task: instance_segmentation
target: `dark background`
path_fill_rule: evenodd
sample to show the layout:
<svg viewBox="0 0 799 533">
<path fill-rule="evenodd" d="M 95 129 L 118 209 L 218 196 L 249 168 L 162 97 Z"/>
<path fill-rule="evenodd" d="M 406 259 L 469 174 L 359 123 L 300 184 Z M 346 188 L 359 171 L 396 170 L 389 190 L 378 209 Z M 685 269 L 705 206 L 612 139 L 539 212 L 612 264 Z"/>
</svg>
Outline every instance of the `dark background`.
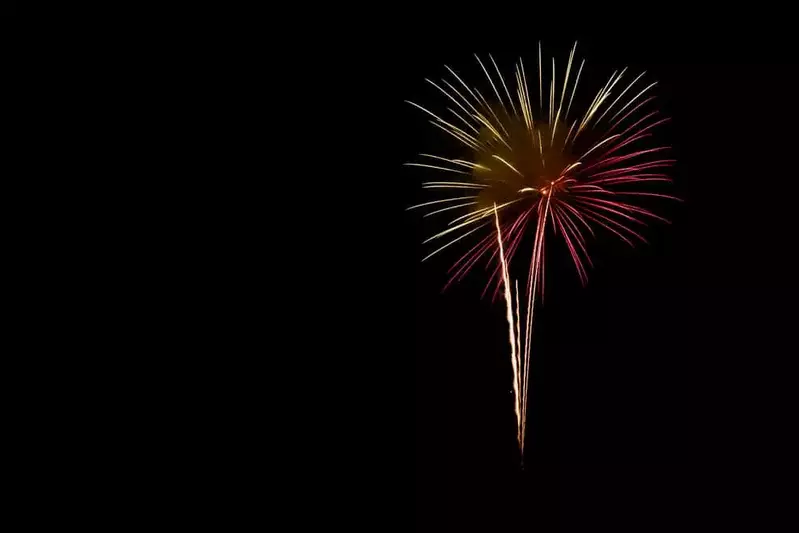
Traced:
<svg viewBox="0 0 799 533">
<path fill-rule="evenodd" d="M 694 40 L 679 38 L 581 39 L 578 50 L 603 83 L 614 69 L 626 66 L 661 82 L 656 90 L 660 108 L 674 120 L 657 135 L 674 148 L 673 190 L 686 201 L 659 209 L 673 224 L 652 224 L 646 234 L 651 244 L 633 249 L 607 238 L 591 247 L 596 264 L 587 288 L 582 289 L 563 249 L 550 249 L 546 301 L 537 317 L 532 359 L 526 465 L 519 469 L 510 386 L 511 375 L 502 305 L 479 300 L 484 281 L 479 272 L 441 295 L 452 253 L 420 265 L 429 249 L 419 244 L 435 228 L 404 208 L 424 198 L 418 185 L 431 175 L 400 166 L 419 152 L 435 150 L 441 137 L 403 101 L 440 102 L 423 78 L 441 78 L 444 65 L 472 69 L 474 52 L 491 53 L 506 65 L 520 55 L 534 63 L 537 35 L 459 46 L 430 30 L 398 44 L 375 61 L 349 56 L 348 63 L 363 70 L 362 104 L 374 111 L 356 114 L 366 127 L 371 168 L 364 178 L 381 201 L 360 211 L 353 221 L 364 233 L 363 287 L 374 305 L 366 322 L 381 332 L 379 373 L 386 378 L 383 405 L 366 409 L 370 414 L 381 410 L 380 439 L 393 445 L 373 454 L 396 466 L 377 477 L 391 485 L 408 474 L 410 448 L 399 420 L 415 387 L 415 522 L 417 531 L 507 531 L 516 526 L 539 531 L 687 531 L 763 529 L 791 520 L 796 472 L 794 422 L 799 402 L 794 328 L 797 287 L 794 277 L 795 209 L 798 75 L 791 48 L 780 42 L 753 43 L 738 38 Z M 544 40 L 544 54 L 555 55 L 560 71 L 573 41 Z M 415 382 L 406 376 L 411 354 L 415 354 Z M 410 508 L 397 504 L 402 515 Z"/>
<path fill-rule="evenodd" d="M 249 478 L 248 496 L 262 505 L 276 492 L 329 503 L 298 506 L 297 518 L 313 517 L 329 525 L 331 513 L 368 522 L 367 531 L 509 531 L 519 526 L 528 531 L 771 531 L 794 519 L 797 474 L 795 304 L 796 165 L 799 82 L 791 33 L 766 41 L 747 32 L 720 38 L 676 27 L 661 36 L 579 39 L 581 56 L 604 79 L 625 64 L 660 81 L 658 102 L 674 121 L 661 132 L 677 157 L 674 191 L 686 202 L 664 208 L 673 225 L 653 224 L 646 234 L 651 244 L 631 249 L 608 238 L 593 248 L 595 263 L 587 288 L 581 288 L 563 250 L 551 249 L 546 302 L 536 321 L 525 470 L 521 470 L 515 442 L 508 355 L 502 306 L 479 300 L 480 273 L 441 295 L 450 254 L 421 265 L 429 249 L 420 244 L 433 228 L 404 209 L 423 198 L 419 185 L 429 175 L 401 166 L 422 151 L 438 151 L 435 131 L 402 100 L 433 101 L 434 93 L 422 79 L 441 77 L 444 65 L 473 65 L 472 52 L 493 52 L 504 64 L 522 54 L 532 64 L 538 38 L 562 63 L 572 43 L 510 28 L 498 38 L 480 33 L 491 21 L 475 12 L 471 27 L 457 28 L 420 24 L 385 31 L 375 22 L 365 34 L 334 24 L 319 41 L 287 39 L 241 70 L 300 94 L 307 121 L 291 116 L 301 132 L 289 131 L 273 110 L 295 112 L 286 99 L 265 96 L 236 108 L 234 98 L 223 100 L 224 112 L 253 123 L 244 136 L 251 143 L 269 135 L 268 142 L 238 149 L 259 154 L 257 170 L 214 172 L 213 185 L 239 177 L 260 183 L 265 166 L 272 200 L 290 208 L 309 197 L 330 208 L 323 220 L 310 222 L 301 208 L 240 225 L 259 229 L 257 239 L 229 246 L 265 254 L 279 273 L 257 272 L 266 297 L 256 297 L 250 282 L 224 290 L 251 300 L 244 324 L 258 331 L 280 310 L 296 328 L 286 349 L 266 331 L 267 355 L 237 345 L 241 337 L 235 329 L 208 365 L 216 374 L 218 361 L 240 352 L 268 366 L 253 373 L 237 368 L 230 381 L 244 400 L 209 379 L 197 383 L 213 397 L 203 413 L 267 435 L 268 443 L 236 470 Z M 299 360 L 307 367 L 336 369 L 321 379 L 329 388 L 308 387 L 304 373 L 281 372 L 272 367 L 283 359 Z M 287 413 L 311 435 L 276 429 L 275 417 L 260 410 L 263 403 Z M 234 453 L 209 452 L 227 465 L 249 441 L 215 429 L 207 438 L 233 441 Z M 293 53 L 292 68 L 307 75 L 301 82 L 285 74 L 276 57 Z M 309 252 L 304 261 L 273 242 L 286 236 Z M 301 450 L 302 460 L 292 461 L 269 447 L 279 441 Z M 275 135 L 303 153 L 289 156 L 271 140 Z M 289 471 L 292 484 L 277 485 L 272 476 L 282 467 Z M 206 456 L 190 465 L 196 476 L 206 476 Z M 218 411 L 218 402 L 233 395 L 236 408 Z M 184 417 L 183 408 L 168 415 L 171 427 Z M 285 197 L 270 188 L 277 182 L 289 183 Z M 301 465 L 323 475 L 311 480 L 298 470 Z M 295 288 L 309 290 L 292 309 Z M 275 390 L 279 400 L 262 400 L 260 392 Z M 218 76 L 238 93 L 243 84 Z M 250 388 L 239 383 L 247 373 L 256 380 Z M 191 292 L 204 299 L 204 279 Z M 258 463 L 266 463 L 265 475 L 252 474 Z M 229 203 L 239 208 L 243 194 L 235 194 Z M 322 157 L 314 150 L 320 145 L 333 149 Z M 289 299 L 271 294 L 274 289 L 288 290 Z M 265 112 L 265 121 L 250 119 L 254 111 Z M 218 260 L 241 265 L 225 252 Z M 255 416 L 237 415 L 253 405 Z M 234 53 L 220 61 L 236 65 Z M 233 483 L 213 486 L 226 493 Z M 255 214 L 265 211 L 260 197 Z"/>
</svg>

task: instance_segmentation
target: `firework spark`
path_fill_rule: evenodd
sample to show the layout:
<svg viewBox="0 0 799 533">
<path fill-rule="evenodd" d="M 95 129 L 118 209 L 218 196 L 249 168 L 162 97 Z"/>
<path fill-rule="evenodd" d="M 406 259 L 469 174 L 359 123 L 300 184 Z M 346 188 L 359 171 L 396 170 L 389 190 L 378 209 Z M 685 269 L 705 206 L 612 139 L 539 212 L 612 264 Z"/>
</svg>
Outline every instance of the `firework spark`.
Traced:
<svg viewBox="0 0 799 533">
<path fill-rule="evenodd" d="M 493 285 L 495 298 L 504 286 L 513 374 L 514 409 L 517 419 L 517 438 L 522 456 L 525 442 L 532 331 L 537 300 L 543 298 L 546 235 L 552 233 L 565 244 L 581 283 L 586 284 L 591 261 L 588 250 L 588 236 L 595 236 L 595 229 L 607 230 L 632 246 L 637 239 L 646 242 L 640 231 L 649 219 L 669 222 L 633 200 L 645 198 L 678 200 L 674 196 L 652 192 L 646 187 L 671 180 L 662 171 L 675 161 L 659 155 L 670 147 L 645 145 L 655 128 L 668 121 L 656 111 L 643 112 L 654 98 L 647 94 L 657 83 L 641 86 L 645 72 L 624 84 L 627 68 L 614 72 L 593 98 L 581 117 L 569 119 L 585 60 L 573 76 L 577 43 L 572 47 L 562 80 L 558 80 L 554 57 L 548 86 L 543 82 L 546 69 L 538 44 L 538 107 L 531 96 L 522 59 L 514 70 L 515 87 L 507 82 L 493 56 L 488 56 L 497 80 L 480 57 L 475 56 L 495 100 L 488 101 L 477 87 L 470 87 L 453 69 L 445 67 L 460 87 L 444 77 L 440 83 L 426 80 L 459 110 L 448 107 L 448 121 L 417 103 L 408 102 L 431 119 L 432 124 L 456 140 L 468 156 L 450 157 L 420 153 L 423 160 L 408 165 L 446 173 L 447 181 L 426 182 L 423 188 L 441 191 L 453 190 L 454 194 L 408 208 L 434 208 L 423 216 L 453 215 L 444 228 L 424 242 L 445 241 L 422 260 L 426 260 L 483 229 L 489 232 L 453 264 L 447 286 L 463 278 L 483 259 L 491 270 L 484 294 Z M 528 236 L 532 239 L 525 292 L 526 306 L 522 317 L 518 281 L 512 282 L 510 274 L 514 258 Z"/>
<path fill-rule="evenodd" d="M 511 355 L 512 367 L 514 376 L 513 385 L 515 404 L 515 412 L 517 420 L 517 439 L 521 447 L 522 439 L 521 431 L 522 427 L 521 421 L 520 388 L 520 363 L 518 357 L 516 342 L 516 334 L 514 326 L 513 301 L 507 264 L 505 256 L 496 204 L 495 203 L 494 208 L 495 221 L 497 234 L 497 240 L 502 268 L 503 283 L 505 288 L 505 295 L 507 314 L 507 319 L 509 326 L 509 336 L 511 348 Z"/>
</svg>

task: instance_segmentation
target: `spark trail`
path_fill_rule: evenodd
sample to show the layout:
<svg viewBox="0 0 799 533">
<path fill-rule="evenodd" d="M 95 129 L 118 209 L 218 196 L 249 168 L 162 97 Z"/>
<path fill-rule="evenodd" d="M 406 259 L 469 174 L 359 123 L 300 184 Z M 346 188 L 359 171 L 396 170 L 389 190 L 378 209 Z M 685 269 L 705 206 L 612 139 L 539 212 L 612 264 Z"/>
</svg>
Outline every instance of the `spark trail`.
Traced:
<svg viewBox="0 0 799 533">
<path fill-rule="evenodd" d="M 499 256 L 502 266 L 502 273 L 507 311 L 506 315 L 509 327 L 509 334 L 511 350 L 511 359 L 514 378 L 513 382 L 514 398 L 515 402 L 514 407 L 517 420 L 517 440 L 521 450 L 522 444 L 522 418 L 520 402 L 520 366 L 516 343 L 516 334 L 514 324 L 513 303 L 508 270 L 503 247 L 501 231 L 496 205 L 494 203 L 494 212 L 499 252 Z"/>
</svg>

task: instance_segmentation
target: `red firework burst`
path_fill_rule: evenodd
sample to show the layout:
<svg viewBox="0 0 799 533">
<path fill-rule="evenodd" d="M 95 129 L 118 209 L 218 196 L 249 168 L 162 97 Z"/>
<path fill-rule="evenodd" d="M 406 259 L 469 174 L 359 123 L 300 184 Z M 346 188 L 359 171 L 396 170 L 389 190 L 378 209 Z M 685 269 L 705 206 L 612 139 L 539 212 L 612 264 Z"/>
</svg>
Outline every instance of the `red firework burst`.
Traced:
<svg viewBox="0 0 799 533">
<path fill-rule="evenodd" d="M 534 109 L 522 60 L 516 65 L 513 97 L 494 59 L 488 55 L 497 76 L 493 77 L 481 59 L 475 56 L 490 86 L 489 101 L 478 88 L 467 85 L 455 71 L 446 66 L 449 78 L 428 82 L 447 98 L 447 120 L 417 104 L 408 102 L 431 117 L 431 124 L 458 140 L 470 155 L 458 158 L 420 153 L 421 160 L 407 165 L 429 168 L 460 177 L 455 180 L 426 182 L 424 188 L 451 192 L 451 196 L 426 202 L 409 208 L 434 208 L 423 216 L 455 213 L 445 228 L 424 242 L 451 239 L 426 256 L 424 260 L 482 230 L 488 232 L 450 267 L 447 286 L 463 278 L 482 259 L 495 266 L 485 289 L 495 283 L 495 297 L 504 284 L 508 312 L 518 427 L 517 437 L 523 454 L 531 330 L 536 297 L 543 294 L 544 254 L 547 233 L 563 239 L 582 283 L 587 283 L 587 266 L 591 265 L 586 236 L 598 229 L 607 230 L 632 246 L 635 240 L 646 242 L 639 229 L 649 220 L 669 221 L 633 202 L 643 197 L 678 199 L 673 196 L 650 191 L 651 185 L 671 181 L 663 171 L 675 161 L 661 156 L 668 146 L 646 147 L 654 129 L 667 121 L 657 110 L 647 111 L 647 107 L 655 98 L 647 95 L 656 83 L 644 86 L 642 74 L 621 85 L 628 69 L 613 73 L 581 116 L 569 122 L 572 105 L 585 61 L 581 63 L 571 83 L 576 42 L 568 59 L 562 85 L 558 87 L 554 57 L 547 96 L 544 92 L 540 43 L 538 50 L 538 106 Z M 526 292 L 527 300 L 526 326 L 522 340 L 517 283 L 514 329 L 514 303 L 508 265 L 515 259 L 525 235 L 533 235 Z"/>
</svg>

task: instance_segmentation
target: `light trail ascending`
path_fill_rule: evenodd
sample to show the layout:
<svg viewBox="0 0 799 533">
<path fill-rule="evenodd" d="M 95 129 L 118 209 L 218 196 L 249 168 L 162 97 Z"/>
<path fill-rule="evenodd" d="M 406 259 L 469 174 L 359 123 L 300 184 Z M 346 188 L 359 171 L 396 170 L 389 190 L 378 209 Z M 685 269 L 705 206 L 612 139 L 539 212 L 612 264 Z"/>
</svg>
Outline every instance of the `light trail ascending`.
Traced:
<svg viewBox="0 0 799 533">
<path fill-rule="evenodd" d="M 509 278 L 509 275 L 503 247 L 501 231 L 496 204 L 494 204 L 494 211 L 500 260 L 502 265 L 502 274 L 505 291 L 505 296 L 507 307 L 507 319 L 509 326 L 509 336 L 511 348 L 511 359 L 514 378 L 513 382 L 514 398 L 515 402 L 514 405 L 517 422 L 517 439 L 521 451 L 522 447 L 522 416 L 520 402 L 520 367 L 516 343 L 516 334 L 514 325 L 513 308 L 513 301 Z"/>
</svg>

